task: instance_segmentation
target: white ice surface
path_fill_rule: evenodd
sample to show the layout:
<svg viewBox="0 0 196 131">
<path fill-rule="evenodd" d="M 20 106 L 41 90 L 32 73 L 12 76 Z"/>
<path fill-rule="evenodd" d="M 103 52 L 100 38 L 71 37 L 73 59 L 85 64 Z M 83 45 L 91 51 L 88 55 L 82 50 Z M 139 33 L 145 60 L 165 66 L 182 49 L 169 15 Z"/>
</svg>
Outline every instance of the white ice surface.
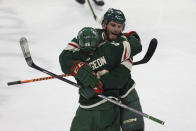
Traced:
<svg viewBox="0 0 196 131">
<path fill-rule="evenodd" d="M 86 26 L 101 27 L 99 23 L 95 22 L 87 5 L 80 5 L 73 0 L 0 0 L 0 131 L 69 131 L 70 125 L 73 117 L 78 106 L 78 89 L 59 80 L 52 80 L 29 83 L 12 86 L 7 86 L 7 82 L 35 78 L 43 77 L 47 75 L 28 67 L 24 59 L 18 42 L 20 37 L 24 36 L 28 38 L 31 53 L 35 63 L 44 68 L 57 74 L 62 74 L 58 60 L 59 55 L 66 45 L 77 33 L 82 27 Z M 195 75 L 196 71 L 196 0 L 105 0 L 106 5 L 102 8 L 93 6 L 95 12 L 100 20 L 104 12 L 110 7 L 121 9 L 125 14 L 127 19 L 125 31 L 136 30 L 140 36 L 143 46 L 143 52 L 134 59 L 135 61 L 142 58 L 148 46 L 149 41 L 154 37 L 158 39 L 159 43 L 158 47 L 153 57 L 148 64 L 133 67 L 132 75 L 137 84 L 136 88 L 140 97 L 144 112 L 154 116 L 166 122 L 164 126 L 149 120 L 145 118 L 146 127 L 146 131 L 195 131 L 196 105 L 195 98 L 196 79 Z M 67 78 L 72 80 L 74 78 Z"/>
</svg>

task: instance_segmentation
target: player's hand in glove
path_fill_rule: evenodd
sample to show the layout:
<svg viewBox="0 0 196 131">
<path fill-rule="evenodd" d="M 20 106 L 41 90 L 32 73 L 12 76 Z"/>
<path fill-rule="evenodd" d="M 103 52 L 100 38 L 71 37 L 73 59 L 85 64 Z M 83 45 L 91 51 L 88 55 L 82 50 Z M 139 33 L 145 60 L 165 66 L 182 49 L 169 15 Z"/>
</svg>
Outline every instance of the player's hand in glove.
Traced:
<svg viewBox="0 0 196 131">
<path fill-rule="evenodd" d="M 141 41 L 139 35 L 138 36 L 137 32 L 134 31 L 130 31 L 130 32 L 123 34 L 129 39 L 127 40 L 131 39 L 131 36 L 135 38 L 139 41 Z"/>
<path fill-rule="evenodd" d="M 98 86 L 97 86 L 93 88 L 92 88 L 88 86 L 89 87 L 82 86 L 79 90 L 79 94 L 88 100 L 99 94 L 103 93 L 103 85 L 101 81 L 99 81 L 99 87 L 100 87 L 102 88 L 98 88 Z"/>
<path fill-rule="evenodd" d="M 100 90 L 101 90 L 101 86 L 97 77 L 95 77 L 97 76 L 93 74 L 92 68 L 85 63 L 81 61 L 77 60 L 78 61 L 74 61 L 74 63 L 72 67 L 71 68 L 71 75 L 72 75 L 81 83 L 83 87 L 86 87 L 91 86 L 89 87 L 94 88 L 96 87 Z"/>
</svg>

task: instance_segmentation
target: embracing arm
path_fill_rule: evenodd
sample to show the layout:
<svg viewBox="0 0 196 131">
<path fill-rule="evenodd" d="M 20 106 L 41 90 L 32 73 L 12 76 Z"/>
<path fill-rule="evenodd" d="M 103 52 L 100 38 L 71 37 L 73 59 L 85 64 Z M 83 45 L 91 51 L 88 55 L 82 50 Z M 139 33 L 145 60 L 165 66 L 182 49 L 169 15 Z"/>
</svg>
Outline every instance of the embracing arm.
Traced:
<svg viewBox="0 0 196 131">
<path fill-rule="evenodd" d="M 124 65 L 122 65 L 126 63 L 130 64 L 128 63 L 130 62 L 126 61 L 125 62 L 120 64 L 114 69 L 102 76 L 100 79 L 102 82 L 104 86 L 104 89 L 118 89 L 123 88 L 123 87 L 127 82 L 130 76 L 130 70 Z"/>
<path fill-rule="evenodd" d="M 73 38 L 71 42 L 67 44 L 66 48 L 63 50 L 59 56 L 59 61 L 62 71 L 67 74 L 71 74 L 70 69 L 73 64 L 76 59 L 77 61 L 77 58 L 73 58 L 74 51 L 75 52 L 79 51 L 79 46 L 76 38 Z"/>
<path fill-rule="evenodd" d="M 76 46 L 79 46 L 75 43 L 69 43 L 65 49 L 65 50 L 62 51 L 59 57 L 59 60 L 61 68 L 64 73 L 70 74 L 75 77 L 77 81 L 83 88 L 80 88 L 80 94 L 87 99 L 89 99 L 95 95 L 101 93 L 102 93 L 103 87 L 102 83 L 97 78 L 94 74 L 91 67 L 81 59 L 81 56 L 79 48 Z M 88 92 L 89 91 L 91 92 Z"/>
<path fill-rule="evenodd" d="M 67 50 L 63 50 L 59 56 L 59 61 L 61 68 L 62 72 L 67 74 L 71 74 L 70 68 L 71 68 L 74 62 L 74 59 L 72 57 L 72 52 Z"/>
<path fill-rule="evenodd" d="M 135 32 L 133 32 L 124 36 L 126 36 L 128 38 L 123 40 L 123 36 L 121 39 L 122 39 L 122 43 L 118 45 L 119 44 L 112 44 L 108 50 L 112 50 L 110 56 L 112 56 L 111 58 L 112 64 L 114 68 L 110 70 L 110 72 L 102 76 L 100 80 L 103 82 L 104 88 L 105 89 L 109 89 L 113 88 L 118 89 L 123 88 L 123 87 L 131 77 L 131 70 L 133 62 L 132 62 L 131 58 L 142 50 L 142 48 L 139 37 Z"/>
<path fill-rule="evenodd" d="M 131 57 L 132 57 L 141 52 L 142 51 L 142 47 L 140 38 L 138 34 L 134 31 L 130 31 L 130 32 L 124 34 L 127 38 L 128 42 L 129 41 L 131 48 Z"/>
</svg>

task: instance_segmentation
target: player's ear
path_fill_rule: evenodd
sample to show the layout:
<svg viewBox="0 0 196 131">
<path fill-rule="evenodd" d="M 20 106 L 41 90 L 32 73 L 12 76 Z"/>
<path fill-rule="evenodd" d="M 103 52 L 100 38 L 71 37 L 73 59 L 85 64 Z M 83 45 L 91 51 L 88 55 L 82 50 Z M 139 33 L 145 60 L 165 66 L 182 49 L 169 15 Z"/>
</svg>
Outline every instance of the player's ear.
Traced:
<svg viewBox="0 0 196 131">
<path fill-rule="evenodd" d="M 102 28 L 105 30 L 106 29 L 106 25 L 102 22 Z"/>
</svg>

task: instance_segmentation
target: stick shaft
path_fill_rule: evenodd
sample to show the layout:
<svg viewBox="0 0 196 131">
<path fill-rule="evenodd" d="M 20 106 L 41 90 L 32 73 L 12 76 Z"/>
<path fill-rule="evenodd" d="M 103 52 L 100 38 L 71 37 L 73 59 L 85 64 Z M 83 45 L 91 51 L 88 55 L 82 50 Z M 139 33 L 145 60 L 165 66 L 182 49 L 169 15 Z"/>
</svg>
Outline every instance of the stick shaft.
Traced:
<svg viewBox="0 0 196 131">
<path fill-rule="evenodd" d="M 100 97 L 106 100 L 119 106 L 130 111 L 135 113 L 139 115 L 149 119 L 160 124 L 164 125 L 164 121 L 163 121 L 159 119 L 144 113 L 137 110 L 126 105 L 121 103 L 121 102 L 113 100 L 114 99 L 110 99 L 105 96 L 101 95 L 97 95 Z"/>
<path fill-rule="evenodd" d="M 22 80 L 10 82 L 6 83 L 9 85 L 7 86 L 19 84 L 28 83 L 40 81 L 45 80 L 55 79 L 56 78 L 51 76 L 49 77 L 45 77 L 37 78 L 26 80 Z M 64 77 L 69 76 L 69 74 L 61 74 L 63 75 L 59 75 L 57 76 Z"/>
<path fill-rule="evenodd" d="M 97 19 L 97 16 L 96 16 L 91 4 L 89 0 L 87 0 L 87 2 L 89 6 L 95 20 Z"/>
</svg>

